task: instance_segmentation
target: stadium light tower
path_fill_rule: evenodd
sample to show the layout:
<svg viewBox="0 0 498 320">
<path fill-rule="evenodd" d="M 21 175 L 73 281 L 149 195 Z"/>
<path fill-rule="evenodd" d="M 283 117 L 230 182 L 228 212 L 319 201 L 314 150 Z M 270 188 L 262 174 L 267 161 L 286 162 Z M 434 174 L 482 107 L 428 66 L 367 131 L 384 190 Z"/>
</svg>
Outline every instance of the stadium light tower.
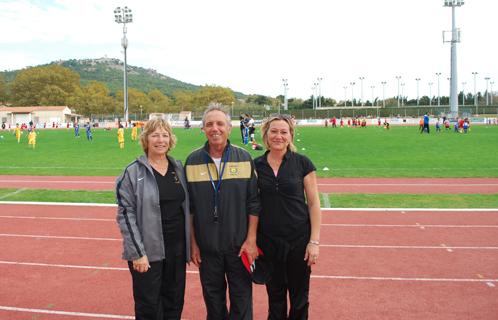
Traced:
<svg viewBox="0 0 498 320">
<path fill-rule="evenodd" d="M 433 82 L 430 82 L 428 83 L 429 87 L 429 106 L 432 106 L 432 88 Z"/>
<path fill-rule="evenodd" d="M 317 107 L 321 108 L 322 104 L 321 103 L 322 98 L 321 95 L 321 82 L 323 79 L 322 77 L 318 77 L 317 79 L 318 87 L 318 96 Z"/>
<path fill-rule="evenodd" d="M 419 81 L 422 79 L 418 78 L 415 78 L 415 79 L 417 83 L 417 106 L 419 106 Z"/>
<path fill-rule="evenodd" d="M 132 16 L 131 9 L 125 6 L 124 8 L 118 7 L 114 10 L 115 20 L 116 23 L 123 23 L 123 37 L 121 43 L 124 50 L 124 72 L 123 70 L 124 76 L 124 111 L 125 121 L 128 125 L 128 95 L 127 72 L 127 53 L 126 55 L 128 45 L 128 41 L 126 37 L 127 30 L 125 25 L 132 22 Z"/>
<path fill-rule="evenodd" d="M 397 80 L 398 90 L 397 99 L 398 109 L 400 106 L 400 82 L 401 76 L 397 76 L 395 77 Z"/>
<path fill-rule="evenodd" d="M 456 28 L 455 15 L 455 8 L 464 5 L 464 0 L 444 0 L 444 7 L 452 7 L 452 20 L 451 41 L 444 41 L 444 31 L 443 34 L 443 42 L 451 42 L 451 69 L 450 92 L 450 112 L 452 117 L 458 117 L 458 97 L 457 66 L 457 49 L 456 44 L 460 42 L 460 29 Z"/>
<path fill-rule="evenodd" d="M 494 96 L 493 91 L 493 87 L 494 81 L 492 81 L 490 82 L 491 88 L 491 105 L 493 105 L 493 94 Z"/>
<path fill-rule="evenodd" d="M 486 83 L 486 106 L 489 106 L 489 83 L 490 77 L 485 77 Z"/>
<path fill-rule="evenodd" d="M 465 106 L 465 85 L 468 83 L 466 82 L 462 82 L 462 106 Z"/>
<path fill-rule="evenodd" d="M 478 73 L 479 72 L 472 72 L 474 85 L 474 104 L 476 108 L 476 114 L 478 114 L 477 110 L 478 106 L 478 98 L 476 88 L 476 77 Z"/>
<path fill-rule="evenodd" d="M 352 107 L 354 107 L 354 88 L 355 82 L 350 82 L 351 88 L 351 93 L 352 99 L 351 104 L 352 102 Z"/>
<path fill-rule="evenodd" d="M 360 89 L 361 93 L 360 97 L 361 99 L 360 103 L 361 101 L 361 106 L 364 106 L 363 91 L 363 80 L 366 78 L 362 76 L 363 77 L 359 77 L 360 83 Z"/>
<path fill-rule="evenodd" d="M 386 81 L 382 81 L 381 84 L 382 84 L 383 96 L 383 108 L 385 108 L 385 86 L 387 82 Z"/>
<path fill-rule="evenodd" d="M 347 88 L 348 88 L 347 86 L 343 86 L 344 90 L 344 105 L 346 108 L 347 104 L 346 106 L 347 96 Z"/>
<path fill-rule="evenodd" d="M 405 83 L 401 83 L 401 103 L 404 108 L 404 99 L 405 101 L 404 95 L 404 91 Z"/>
<path fill-rule="evenodd" d="M 437 75 L 437 91 L 438 93 L 437 102 L 438 108 L 440 105 L 440 77 L 441 73 L 439 72 L 435 74 Z"/>
<path fill-rule="evenodd" d="M 284 88 L 284 101 L 283 108 L 284 106 L 284 111 L 288 110 L 288 102 L 287 98 L 288 84 L 288 79 L 284 79 L 286 78 L 282 79 L 283 84 Z M 280 114 L 280 109 L 279 112 Z"/>
</svg>

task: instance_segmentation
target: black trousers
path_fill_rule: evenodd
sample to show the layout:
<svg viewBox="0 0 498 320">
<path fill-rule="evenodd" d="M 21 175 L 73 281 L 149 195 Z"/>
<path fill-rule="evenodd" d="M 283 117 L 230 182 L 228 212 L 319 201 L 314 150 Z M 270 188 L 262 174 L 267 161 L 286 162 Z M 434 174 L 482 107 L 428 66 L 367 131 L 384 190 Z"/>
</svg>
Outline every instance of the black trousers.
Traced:
<svg viewBox="0 0 498 320">
<path fill-rule="evenodd" d="M 204 299 L 207 311 L 207 320 L 224 320 L 228 319 L 239 320 L 252 320 L 253 316 L 252 309 L 252 281 L 248 272 L 243 265 L 237 251 L 222 253 L 201 253 L 200 276 Z M 227 309 L 227 300 L 226 296 L 227 284 L 228 283 L 230 303 L 230 310 Z"/>
<path fill-rule="evenodd" d="M 309 288 L 311 269 L 304 260 L 304 256 L 306 248 L 308 242 L 307 239 L 289 250 L 286 261 L 274 261 L 274 269 L 272 273 L 270 281 L 266 285 L 268 296 L 269 309 L 268 320 L 279 320 L 284 319 L 297 320 L 308 319 L 309 298 Z M 287 293 L 289 294 L 290 308 L 288 315 L 287 314 L 288 309 L 287 302 Z"/>
<path fill-rule="evenodd" d="M 151 267 L 146 273 L 139 273 L 133 270 L 132 262 L 128 261 L 128 265 L 132 276 L 133 286 L 133 293 L 135 304 L 135 320 L 180 320 L 184 303 L 184 299 L 186 276 L 186 269 L 185 254 L 177 256 L 169 257 L 161 261 L 150 262 Z"/>
</svg>

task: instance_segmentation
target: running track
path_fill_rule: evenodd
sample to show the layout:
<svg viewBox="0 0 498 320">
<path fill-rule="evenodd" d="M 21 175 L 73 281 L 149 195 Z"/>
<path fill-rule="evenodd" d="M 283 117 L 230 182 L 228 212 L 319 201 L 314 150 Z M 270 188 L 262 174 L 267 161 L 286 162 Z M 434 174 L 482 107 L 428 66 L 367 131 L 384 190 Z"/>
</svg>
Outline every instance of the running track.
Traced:
<svg viewBox="0 0 498 320">
<path fill-rule="evenodd" d="M 458 320 L 469 319 L 494 320 L 498 314 L 498 210 L 476 210 L 466 211 L 392 211 L 324 210 L 319 263 L 313 267 L 310 296 L 311 302 L 310 319 L 405 319 Z M 43 205 L 0 204 L 0 319 L 131 319 L 133 312 L 130 279 L 125 263 L 120 260 L 121 238 L 115 222 L 115 207 Z M 187 279 L 187 291 L 183 319 L 205 319 L 205 313 L 196 267 L 190 267 Z M 264 319 L 267 305 L 263 286 L 255 286 L 254 301 L 255 319 Z"/>
<path fill-rule="evenodd" d="M 319 191 L 323 193 L 416 193 L 420 194 L 437 193 L 444 193 L 448 194 L 463 193 L 469 194 L 478 193 L 483 194 L 498 193 L 498 178 L 319 178 L 318 183 Z M 98 177 L 92 176 L 84 177 L 80 176 L 76 177 L 68 176 L 30 176 L 0 175 L 0 188 L 33 188 L 48 189 L 71 190 L 113 190 L 115 183 L 115 177 Z"/>
</svg>

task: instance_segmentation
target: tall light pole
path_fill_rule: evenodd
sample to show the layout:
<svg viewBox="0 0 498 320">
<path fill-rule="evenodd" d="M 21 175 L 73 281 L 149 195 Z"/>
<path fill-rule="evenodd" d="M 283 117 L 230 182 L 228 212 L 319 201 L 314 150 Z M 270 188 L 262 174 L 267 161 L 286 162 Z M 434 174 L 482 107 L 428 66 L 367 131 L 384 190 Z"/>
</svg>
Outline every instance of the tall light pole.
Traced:
<svg viewBox="0 0 498 320">
<path fill-rule="evenodd" d="M 115 20 L 116 23 L 123 23 L 123 37 L 121 43 L 124 50 L 124 71 L 123 69 L 124 77 L 124 111 L 125 121 L 128 125 L 128 95 L 127 72 L 127 53 L 126 55 L 128 45 L 128 41 L 126 37 L 127 29 L 126 24 L 132 22 L 132 16 L 131 9 L 125 6 L 124 8 L 118 7 L 114 10 Z"/>
<path fill-rule="evenodd" d="M 361 96 L 360 95 L 361 101 L 361 106 L 364 106 L 363 91 L 363 79 L 364 81 L 365 77 L 359 77 L 360 82 L 360 86 Z"/>
<path fill-rule="evenodd" d="M 458 84 L 457 80 L 457 49 L 456 44 L 460 42 L 460 30 L 456 28 L 455 15 L 455 8 L 463 5 L 465 0 L 444 0 L 444 7 L 452 7 L 452 26 L 451 35 L 452 33 L 451 42 L 451 69 L 450 92 L 450 105 L 451 115 L 454 117 L 458 117 L 458 92 L 457 88 Z M 443 39 L 444 42 L 444 36 Z"/>
<path fill-rule="evenodd" d="M 466 82 L 462 82 L 462 106 L 465 106 L 465 88 Z"/>
<path fill-rule="evenodd" d="M 401 83 L 401 103 L 404 108 L 404 89 L 405 83 Z"/>
<path fill-rule="evenodd" d="M 417 108 L 419 105 L 419 81 L 422 79 L 418 78 L 415 78 L 415 79 L 417 83 Z"/>
<path fill-rule="evenodd" d="M 397 76 L 395 77 L 397 80 L 398 89 L 397 98 L 397 103 L 399 109 L 400 106 L 400 82 L 401 76 Z"/>
<path fill-rule="evenodd" d="M 494 81 L 492 81 L 490 82 L 491 88 L 491 105 L 493 105 L 493 95 L 494 95 L 493 91 L 493 87 Z"/>
<path fill-rule="evenodd" d="M 370 86 L 372 94 L 371 106 L 373 107 L 374 105 L 374 92 L 375 86 L 371 85 L 373 86 Z"/>
<path fill-rule="evenodd" d="M 287 97 L 288 83 L 288 79 L 282 79 L 283 84 L 284 88 L 284 103 L 283 108 L 284 106 L 284 111 L 288 110 L 288 102 Z"/>
<path fill-rule="evenodd" d="M 383 108 L 385 108 L 385 86 L 387 82 L 386 81 L 382 81 L 381 84 L 382 84 L 383 92 Z"/>
<path fill-rule="evenodd" d="M 429 106 L 432 106 L 432 88 L 433 82 L 430 82 L 428 83 L 429 87 Z"/>
<path fill-rule="evenodd" d="M 344 105 L 346 108 L 347 104 L 347 88 L 348 88 L 347 86 L 343 86 L 344 90 Z"/>
<path fill-rule="evenodd" d="M 476 114 L 478 114 L 478 100 L 476 88 L 476 77 L 478 73 L 479 72 L 472 72 L 473 76 L 474 84 L 474 105 L 476 108 Z"/>
<path fill-rule="evenodd" d="M 322 106 L 321 101 L 322 100 L 321 95 L 321 82 L 323 79 L 322 77 L 318 77 L 317 79 L 318 83 L 318 101 L 317 106 L 320 108 Z"/>
<path fill-rule="evenodd" d="M 439 108 L 440 104 L 440 77 L 441 73 L 439 71 L 437 74 L 436 72 L 437 80 L 437 93 L 438 95 L 437 100 L 437 104 Z"/>
<path fill-rule="evenodd" d="M 350 82 L 351 88 L 351 92 L 352 102 L 351 100 L 352 104 L 352 107 L 354 107 L 354 88 L 355 82 Z"/>
<path fill-rule="evenodd" d="M 484 78 L 486 81 L 486 106 L 489 106 L 489 83 L 490 77 L 486 77 Z"/>
</svg>

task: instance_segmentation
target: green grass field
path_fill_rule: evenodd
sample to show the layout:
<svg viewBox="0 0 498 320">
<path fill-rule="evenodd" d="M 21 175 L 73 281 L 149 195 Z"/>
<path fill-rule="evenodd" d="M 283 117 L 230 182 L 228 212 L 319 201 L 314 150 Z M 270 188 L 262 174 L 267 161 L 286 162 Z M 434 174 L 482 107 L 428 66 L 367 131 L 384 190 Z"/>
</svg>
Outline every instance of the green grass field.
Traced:
<svg viewBox="0 0 498 320">
<path fill-rule="evenodd" d="M 498 177 L 498 126 L 474 126 L 469 134 L 461 134 L 450 132 L 419 134 L 416 127 L 391 127 L 391 130 L 371 126 L 366 128 L 344 128 L 302 127 L 298 128 L 295 141 L 298 151 L 309 156 L 317 167 L 317 174 L 321 177 Z M 117 145 L 116 130 L 109 131 L 98 129 L 93 131 L 94 142 L 88 142 L 82 129 L 80 138 L 75 138 L 72 129 L 61 129 L 57 130 L 39 130 L 36 149 L 30 149 L 27 144 L 27 133 L 23 134 L 20 145 L 16 142 L 13 132 L 2 131 L 0 141 L 0 174 L 39 175 L 74 175 L 117 176 L 126 165 L 143 152 L 137 143 L 131 142 L 129 130 L 126 134 L 125 150 L 120 150 Z M 191 151 L 204 143 L 205 138 L 198 128 L 189 130 L 175 129 L 179 145 L 170 153 L 177 159 L 184 160 Z M 238 128 L 234 128 L 231 138 L 233 143 L 240 145 L 240 135 Z M 254 157 L 264 153 L 247 148 Z M 259 129 L 257 135 L 260 142 Z"/>
</svg>

